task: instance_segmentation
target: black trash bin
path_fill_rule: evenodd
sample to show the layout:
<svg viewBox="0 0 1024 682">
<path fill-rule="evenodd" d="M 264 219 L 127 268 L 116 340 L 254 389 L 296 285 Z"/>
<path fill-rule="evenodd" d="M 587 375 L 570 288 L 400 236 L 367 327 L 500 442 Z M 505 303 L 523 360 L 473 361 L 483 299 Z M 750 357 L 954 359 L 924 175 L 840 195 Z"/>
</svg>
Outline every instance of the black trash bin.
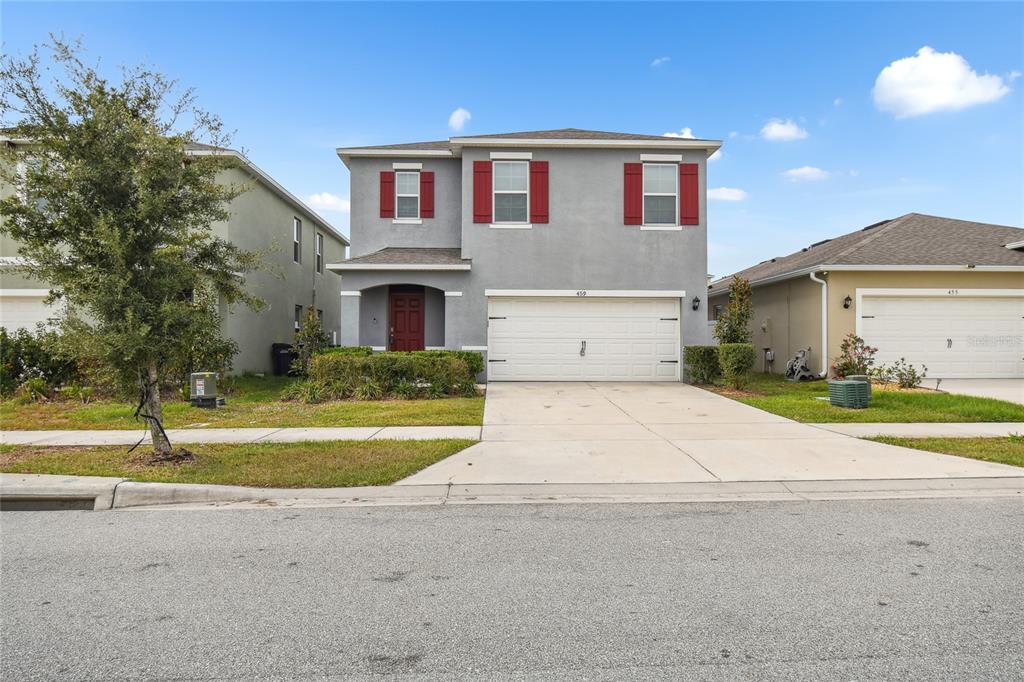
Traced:
<svg viewBox="0 0 1024 682">
<path fill-rule="evenodd" d="M 276 376 L 285 376 L 291 373 L 291 367 L 296 355 L 292 350 L 291 344 L 285 343 L 274 343 L 272 346 L 272 360 L 273 374 Z"/>
</svg>

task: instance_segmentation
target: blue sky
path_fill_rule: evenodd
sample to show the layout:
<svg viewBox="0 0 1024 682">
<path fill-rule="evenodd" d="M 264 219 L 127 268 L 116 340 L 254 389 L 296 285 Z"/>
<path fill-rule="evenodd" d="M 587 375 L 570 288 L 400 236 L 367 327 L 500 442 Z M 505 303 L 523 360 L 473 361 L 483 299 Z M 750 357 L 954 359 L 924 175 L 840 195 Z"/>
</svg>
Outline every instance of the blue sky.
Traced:
<svg viewBox="0 0 1024 682">
<path fill-rule="evenodd" d="M 460 107 L 471 113 L 460 134 L 568 127 L 660 134 L 688 129 L 698 137 L 724 139 L 723 155 L 709 165 L 709 187 L 717 191 L 709 205 L 709 270 L 718 276 L 876 221 L 913 211 L 1013 225 L 1024 225 L 1024 58 L 1024 3 L 802 4 L 798 3 L 684 4 L 531 4 L 159 3 L 56 4 L 3 2 L 0 8 L 4 52 L 25 52 L 53 31 L 82 37 L 90 54 L 108 67 L 144 61 L 196 88 L 202 105 L 220 114 L 252 160 L 302 198 L 315 197 L 323 215 L 347 233 L 348 175 L 333 149 L 340 146 L 447 138 L 451 113 Z"/>
</svg>

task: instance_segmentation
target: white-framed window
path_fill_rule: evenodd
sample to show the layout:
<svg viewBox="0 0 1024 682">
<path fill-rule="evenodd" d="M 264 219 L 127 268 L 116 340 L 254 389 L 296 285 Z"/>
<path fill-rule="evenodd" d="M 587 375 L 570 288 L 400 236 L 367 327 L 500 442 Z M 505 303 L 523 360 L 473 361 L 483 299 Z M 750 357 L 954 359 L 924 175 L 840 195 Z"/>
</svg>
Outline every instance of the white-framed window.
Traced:
<svg viewBox="0 0 1024 682">
<path fill-rule="evenodd" d="M 322 233 L 316 233 L 315 238 L 315 268 L 316 272 L 322 274 L 323 272 L 323 254 L 324 238 Z"/>
<path fill-rule="evenodd" d="M 644 163 L 643 168 L 643 225 L 677 225 L 679 165 L 675 164 L 659 163 Z"/>
<path fill-rule="evenodd" d="M 495 223 L 516 224 L 525 224 L 529 222 L 529 161 L 493 161 L 493 219 Z"/>
<path fill-rule="evenodd" d="M 293 221 L 293 263 L 301 263 L 302 249 L 302 224 L 301 220 L 294 216 Z"/>
<path fill-rule="evenodd" d="M 303 306 L 299 305 L 294 305 L 294 329 L 297 331 L 301 329 L 303 309 Z"/>
<path fill-rule="evenodd" d="M 322 327 L 324 311 L 321 309 L 317 309 L 316 312 L 317 318 L 321 325 Z"/>
<path fill-rule="evenodd" d="M 395 216 L 397 220 L 415 220 L 420 218 L 420 175 L 418 171 L 396 171 L 395 176 L 396 200 L 396 209 Z"/>
</svg>

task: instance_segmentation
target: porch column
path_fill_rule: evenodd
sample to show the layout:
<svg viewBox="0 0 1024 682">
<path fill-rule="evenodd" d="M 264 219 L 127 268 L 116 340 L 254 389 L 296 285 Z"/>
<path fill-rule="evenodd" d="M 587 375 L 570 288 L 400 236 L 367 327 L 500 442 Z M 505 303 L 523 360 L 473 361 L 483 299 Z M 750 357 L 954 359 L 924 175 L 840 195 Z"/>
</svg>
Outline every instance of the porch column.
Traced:
<svg viewBox="0 0 1024 682">
<path fill-rule="evenodd" d="M 450 350 L 460 350 L 462 341 L 460 326 L 460 322 L 464 317 L 463 303 L 464 299 L 461 291 L 445 290 L 444 295 L 444 333 L 445 349 Z"/>
<path fill-rule="evenodd" d="M 339 345 L 344 346 L 359 346 L 360 309 L 361 295 L 360 291 L 342 291 L 340 303 L 340 328 Z"/>
</svg>

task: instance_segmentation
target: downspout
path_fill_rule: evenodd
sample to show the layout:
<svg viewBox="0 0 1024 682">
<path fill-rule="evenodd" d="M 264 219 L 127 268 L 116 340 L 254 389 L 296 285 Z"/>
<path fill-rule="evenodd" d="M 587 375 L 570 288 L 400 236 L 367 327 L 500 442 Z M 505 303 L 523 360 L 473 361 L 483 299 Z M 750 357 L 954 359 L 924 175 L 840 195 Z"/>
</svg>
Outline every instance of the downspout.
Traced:
<svg viewBox="0 0 1024 682">
<path fill-rule="evenodd" d="M 826 280 L 818 278 L 813 271 L 808 274 L 811 280 L 821 285 L 821 374 L 822 378 L 827 378 L 828 374 L 828 360 L 827 353 L 828 331 L 828 285 Z"/>
</svg>

